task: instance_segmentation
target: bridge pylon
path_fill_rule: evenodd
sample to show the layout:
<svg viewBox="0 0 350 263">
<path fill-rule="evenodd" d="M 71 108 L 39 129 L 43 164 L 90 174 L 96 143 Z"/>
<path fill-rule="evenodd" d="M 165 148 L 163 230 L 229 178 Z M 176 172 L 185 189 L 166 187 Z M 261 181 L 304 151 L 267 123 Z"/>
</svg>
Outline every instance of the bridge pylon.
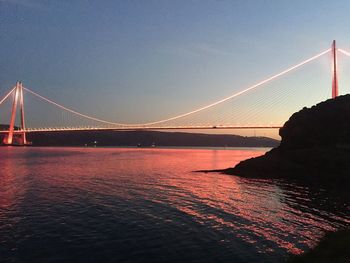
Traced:
<svg viewBox="0 0 350 263">
<path fill-rule="evenodd" d="M 333 40 L 331 49 L 332 57 L 332 78 L 332 98 L 336 98 L 338 95 L 338 84 L 337 67 L 337 53 L 336 42 L 337 41 Z"/>
<path fill-rule="evenodd" d="M 3 141 L 4 145 L 28 145 L 27 138 L 26 140 L 25 125 L 24 104 L 23 91 L 23 87 L 21 82 L 17 82 L 14 91 L 14 96 L 12 106 L 11 116 L 8 133 L 5 137 Z M 17 107 L 19 103 L 21 120 L 20 127 L 20 129 L 15 131 L 15 123 L 17 112 Z"/>
</svg>

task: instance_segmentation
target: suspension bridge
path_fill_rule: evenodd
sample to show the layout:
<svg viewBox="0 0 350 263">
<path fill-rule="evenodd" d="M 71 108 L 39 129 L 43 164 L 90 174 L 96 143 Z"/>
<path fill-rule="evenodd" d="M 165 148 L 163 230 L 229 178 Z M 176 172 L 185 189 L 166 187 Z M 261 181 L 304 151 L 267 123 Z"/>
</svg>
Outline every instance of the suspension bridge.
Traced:
<svg viewBox="0 0 350 263">
<path fill-rule="evenodd" d="M 331 74 L 327 75 L 317 73 L 313 78 L 317 83 L 308 86 L 314 86 L 325 82 L 329 79 L 327 91 L 321 96 L 316 96 L 310 103 L 316 103 L 328 98 L 334 98 L 339 95 L 338 84 L 338 53 L 350 57 L 350 53 L 337 47 L 334 40 L 331 47 L 259 82 L 241 90 L 229 96 L 209 104 L 178 115 L 157 120 L 138 123 L 116 122 L 85 114 L 57 102 L 33 91 L 19 82 L 0 100 L 0 105 L 6 108 L 0 108 L 2 121 L 6 128 L 0 131 L 3 137 L 3 145 L 29 145 L 25 134 L 39 132 L 96 131 L 111 130 L 160 130 L 203 129 L 279 129 L 290 115 L 305 106 L 303 98 L 311 96 L 305 90 L 300 94 L 293 84 L 283 85 L 275 82 L 282 77 L 310 64 L 324 57 L 331 58 Z M 33 105 L 45 104 L 48 108 L 44 110 L 31 107 Z M 305 85 L 309 82 L 298 75 L 294 77 Z M 28 104 L 27 95 L 36 101 Z M 283 91 L 282 86 L 286 86 L 287 91 Z M 270 85 L 266 90 L 261 88 Z M 294 95 L 295 101 L 291 102 Z M 293 82 L 293 78 L 287 81 Z"/>
</svg>

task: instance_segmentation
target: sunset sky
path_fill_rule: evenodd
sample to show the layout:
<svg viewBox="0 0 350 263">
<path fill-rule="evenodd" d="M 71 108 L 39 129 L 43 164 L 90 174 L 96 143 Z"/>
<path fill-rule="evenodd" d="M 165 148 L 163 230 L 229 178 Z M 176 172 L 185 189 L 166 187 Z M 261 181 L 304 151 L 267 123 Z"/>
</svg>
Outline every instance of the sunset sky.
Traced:
<svg viewBox="0 0 350 263">
<path fill-rule="evenodd" d="M 350 1 L 344 1 L 236 1 L 77 1 L 58 1 L 0 0 L 0 91 L 3 95 L 18 80 L 22 80 L 25 86 L 47 97 L 79 111 L 109 120 L 127 122 L 152 121 L 187 112 L 230 95 L 330 47 L 331 42 L 334 38 L 343 49 L 350 50 L 349 19 Z"/>
</svg>

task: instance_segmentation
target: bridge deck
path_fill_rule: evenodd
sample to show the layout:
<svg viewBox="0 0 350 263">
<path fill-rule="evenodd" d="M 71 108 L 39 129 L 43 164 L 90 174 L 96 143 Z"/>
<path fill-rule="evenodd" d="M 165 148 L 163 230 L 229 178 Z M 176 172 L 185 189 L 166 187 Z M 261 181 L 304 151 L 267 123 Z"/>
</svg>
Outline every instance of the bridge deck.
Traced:
<svg viewBox="0 0 350 263">
<path fill-rule="evenodd" d="M 134 130 L 132 131 L 139 130 L 203 130 L 208 129 L 206 130 L 215 129 L 278 129 L 283 126 L 228 126 L 218 125 L 216 126 L 180 126 L 158 127 L 123 127 L 113 128 L 105 127 L 101 128 L 91 127 L 64 128 L 39 128 L 35 129 L 15 130 L 14 133 L 20 133 L 27 132 L 25 133 L 42 132 L 54 132 L 77 131 L 129 131 Z M 0 131 L 0 133 L 8 133 L 8 131 Z"/>
</svg>

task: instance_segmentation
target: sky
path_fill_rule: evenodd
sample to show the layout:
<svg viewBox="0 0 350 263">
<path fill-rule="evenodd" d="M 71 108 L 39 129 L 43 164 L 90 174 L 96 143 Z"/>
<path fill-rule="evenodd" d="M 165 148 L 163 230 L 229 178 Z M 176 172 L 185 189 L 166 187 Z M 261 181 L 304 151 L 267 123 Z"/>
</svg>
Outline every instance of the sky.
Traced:
<svg viewBox="0 0 350 263">
<path fill-rule="evenodd" d="M 331 42 L 334 38 L 343 49 L 350 50 L 349 19 L 350 1 L 305 1 L 256 0 L 214 1 L 196 0 L 98 1 L 0 0 L 0 93 L 5 94 L 19 79 L 27 87 L 42 95 L 78 111 L 104 119 L 121 122 L 134 122 L 153 121 L 184 113 L 226 97 L 330 47 Z"/>
</svg>

